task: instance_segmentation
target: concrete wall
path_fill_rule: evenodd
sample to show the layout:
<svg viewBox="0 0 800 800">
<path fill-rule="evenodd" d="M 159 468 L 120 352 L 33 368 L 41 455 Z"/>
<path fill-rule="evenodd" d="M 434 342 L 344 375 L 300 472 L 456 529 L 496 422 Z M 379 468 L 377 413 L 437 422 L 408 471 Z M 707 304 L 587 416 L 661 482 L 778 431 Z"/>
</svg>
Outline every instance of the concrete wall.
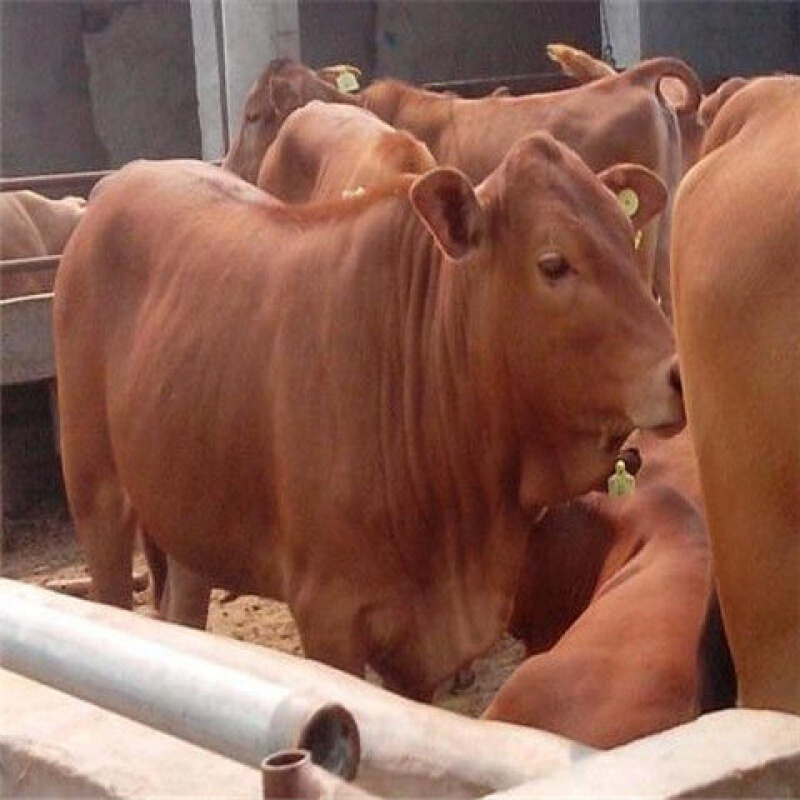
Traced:
<svg viewBox="0 0 800 800">
<path fill-rule="evenodd" d="M 456 2 L 419 2 L 415 0 L 300 0 L 300 26 L 303 58 L 315 66 L 339 62 L 354 63 L 364 71 L 366 77 L 389 75 L 418 82 L 475 78 L 553 71 L 543 49 L 549 41 L 566 40 L 599 53 L 600 41 L 599 3 L 594 0 L 573 0 L 566 2 L 509 2 L 505 0 L 460 0 Z"/>
<path fill-rule="evenodd" d="M 114 4 L 108 14 L 108 25 L 96 33 L 85 32 L 84 41 L 90 78 L 89 85 L 97 133 L 109 153 L 109 166 L 117 167 L 135 158 L 199 157 L 201 152 L 189 7 L 187 2 L 144 0 L 135 4 Z"/>
<path fill-rule="evenodd" d="M 794 0 L 780 2 L 699 0 L 677 2 L 666 0 L 649 0 L 641 3 L 642 57 L 669 53 L 683 57 L 704 77 L 763 74 L 778 70 L 800 71 L 800 3 Z"/>
<path fill-rule="evenodd" d="M 303 60 L 315 67 L 339 63 L 349 63 L 360 67 L 368 80 L 374 70 L 376 51 L 376 39 L 375 30 L 377 14 L 377 3 L 373 0 L 299 0 L 299 17 L 301 52 Z"/>
<path fill-rule="evenodd" d="M 200 141 L 188 0 L 138 0 L 66 2 L 59 0 L 1 0 L 0 7 L 2 58 L 0 65 L 0 168 L 6 176 L 108 168 L 138 157 L 200 156 Z"/>
<path fill-rule="evenodd" d="M 103 168 L 108 165 L 108 155 L 94 128 L 88 86 L 88 71 L 82 42 L 82 10 L 79 3 L 51 2 L 19 2 L 4 0 L 0 6 L 0 169 L 5 176 Z"/>
</svg>

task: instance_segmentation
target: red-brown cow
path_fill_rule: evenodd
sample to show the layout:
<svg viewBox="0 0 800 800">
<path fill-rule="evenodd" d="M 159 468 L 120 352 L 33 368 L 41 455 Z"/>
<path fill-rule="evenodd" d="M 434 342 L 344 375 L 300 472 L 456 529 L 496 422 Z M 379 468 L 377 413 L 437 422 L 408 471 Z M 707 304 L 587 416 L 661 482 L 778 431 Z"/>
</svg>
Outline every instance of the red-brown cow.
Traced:
<svg viewBox="0 0 800 800">
<path fill-rule="evenodd" d="M 96 599 L 129 608 L 131 601 L 131 546 L 139 524 L 165 553 L 219 585 L 287 600 L 308 655 L 359 675 L 371 663 L 391 688 L 426 698 L 440 682 L 492 645 L 507 623 L 529 524 L 541 505 L 582 493 L 609 470 L 620 442 L 633 428 L 681 425 L 683 413 L 670 327 L 635 273 L 633 230 L 604 181 L 632 186 L 642 199 L 637 224 L 663 207 L 665 189 L 650 171 L 619 165 L 600 181 L 574 153 L 544 134 L 519 142 L 496 171 L 476 189 L 455 169 L 435 169 L 416 179 L 407 176 L 357 198 L 321 205 L 283 206 L 225 171 L 193 162 L 133 163 L 102 183 L 64 257 L 57 277 L 54 320 L 65 478 L 72 514 L 86 550 Z"/>
<path fill-rule="evenodd" d="M 313 101 L 292 113 L 281 127 L 276 139 L 266 151 L 258 176 L 257 185 L 279 199 L 293 203 L 334 199 L 402 174 L 422 174 L 437 165 L 427 147 L 406 131 L 397 131 L 364 109 L 345 105 Z"/>
<path fill-rule="evenodd" d="M 800 186 L 800 77 L 757 78 L 738 90 L 719 110 L 704 140 L 704 157 L 687 177 L 677 197 L 673 251 L 678 344 L 686 365 L 687 411 L 696 448 L 713 552 L 721 607 L 740 686 L 740 704 L 800 713 L 800 430 L 798 408 L 800 381 Z"/>
<path fill-rule="evenodd" d="M 596 492 L 550 510 L 531 536 L 510 626 L 512 633 L 525 641 L 530 657 L 516 670 L 500 690 L 484 716 L 552 731 L 596 747 L 610 748 L 696 718 L 701 670 L 707 666 L 696 658 L 711 588 L 711 562 L 691 441 L 686 433 L 665 442 L 649 434 L 637 438 L 644 462 L 633 495 L 624 498 Z"/>
<path fill-rule="evenodd" d="M 364 105 L 394 127 L 410 131 L 427 144 L 439 164 L 456 166 L 477 182 L 495 168 L 516 139 L 537 130 L 546 131 L 575 150 L 596 171 L 621 161 L 644 165 L 658 174 L 668 187 L 669 199 L 665 213 L 644 230 L 640 258 L 644 278 L 657 294 L 667 315 L 671 316 L 669 273 L 669 235 L 672 195 L 682 175 L 680 139 L 674 109 L 662 96 L 661 85 L 667 79 L 681 80 L 687 96 L 685 111 L 696 110 L 703 90 L 697 76 L 683 61 L 666 57 L 643 62 L 626 71 L 572 89 L 514 97 L 487 97 L 476 99 L 447 97 L 392 80 L 377 81 L 359 94 Z"/>
<path fill-rule="evenodd" d="M 700 111 L 705 99 L 698 104 L 698 96 L 687 97 L 686 85 L 683 80 L 676 80 L 666 76 L 659 86 L 665 98 L 676 111 L 679 129 L 682 159 L 682 169 L 684 173 L 694 165 L 699 157 L 706 121 Z M 609 64 L 577 48 L 561 43 L 552 43 L 547 46 L 547 52 L 550 59 L 560 67 L 565 74 L 581 82 L 586 83 L 616 75 L 617 71 Z M 694 96 L 700 80 L 690 91 Z"/>
<path fill-rule="evenodd" d="M 358 105 L 358 101 L 349 95 L 338 91 L 305 66 L 290 59 L 281 58 L 272 61 L 249 90 L 245 103 L 243 119 L 238 132 L 222 164 L 223 168 L 255 184 L 265 151 L 275 138 L 282 124 L 293 111 L 314 99 L 330 102 Z"/>
</svg>

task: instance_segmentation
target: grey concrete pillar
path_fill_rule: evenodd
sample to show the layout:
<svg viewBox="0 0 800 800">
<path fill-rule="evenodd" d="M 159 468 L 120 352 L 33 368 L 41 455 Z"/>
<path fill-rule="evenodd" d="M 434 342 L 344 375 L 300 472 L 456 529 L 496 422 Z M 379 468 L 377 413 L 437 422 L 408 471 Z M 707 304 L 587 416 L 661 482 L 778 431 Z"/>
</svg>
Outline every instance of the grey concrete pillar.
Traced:
<svg viewBox="0 0 800 800">
<path fill-rule="evenodd" d="M 192 30 L 194 40 L 198 103 L 204 159 L 217 159 L 225 153 L 240 124 L 245 98 L 249 88 L 270 60 L 277 57 L 300 57 L 298 0 L 191 0 Z"/>
<path fill-rule="evenodd" d="M 641 59 L 642 48 L 641 37 L 640 0 L 601 0 L 600 5 L 602 20 L 603 54 L 612 56 L 615 64 L 618 68 L 624 68 L 636 63 Z"/>
<path fill-rule="evenodd" d="M 198 106 L 198 115 L 201 132 L 202 156 L 206 161 L 220 158 L 228 149 L 227 126 L 227 106 L 224 88 L 223 55 L 221 51 L 221 17 L 218 0 L 190 0 Z"/>
<path fill-rule="evenodd" d="M 300 49 L 299 38 L 298 0 L 221 0 L 225 77 L 228 111 L 228 126 L 231 137 L 235 134 L 240 122 L 248 89 L 271 59 L 278 57 L 299 58 Z"/>
</svg>

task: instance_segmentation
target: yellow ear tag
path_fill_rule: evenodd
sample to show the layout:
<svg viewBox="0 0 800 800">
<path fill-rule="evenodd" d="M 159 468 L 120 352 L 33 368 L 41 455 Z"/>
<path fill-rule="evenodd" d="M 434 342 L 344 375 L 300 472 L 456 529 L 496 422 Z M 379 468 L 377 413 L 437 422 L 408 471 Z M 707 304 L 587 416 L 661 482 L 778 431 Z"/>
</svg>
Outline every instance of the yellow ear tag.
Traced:
<svg viewBox="0 0 800 800">
<path fill-rule="evenodd" d="M 635 235 L 634 243 L 635 247 L 635 250 L 639 250 L 641 246 L 643 238 L 643 230 L 638 230 Z"/>
<path fill-rule="evenodd" d="M 640 205 L 637 193 L 632 188 L 624 188 L 617 195 L 618 202 L 626 215 L 631 219 L 637 212 Z"/>
<path fill-rule="evenodd" d="M 365 191 L 364 187 L 360 186 L 354 189 L 346 189 L 342 191 L 342 198 L 347 199 L 364 195 Z"/>
<path fill-rule="evenodd" d="M 626 466 L 624 461 L 620 459 L 615 464 L 615 472 L 607 479 L 608 495 L 622 497 L 630 495 L 634 492 L 635 486 L 635 477 L 627 472 Z"/>
<path fill-rule="evenodd" d="M 358 91 L 359 85 L 356 75 L 352 72 L 348 70 L 343 70 L 337 75 L 336 84 L 338 90 L 344 93 L 349 93 Z"/>
</svg>

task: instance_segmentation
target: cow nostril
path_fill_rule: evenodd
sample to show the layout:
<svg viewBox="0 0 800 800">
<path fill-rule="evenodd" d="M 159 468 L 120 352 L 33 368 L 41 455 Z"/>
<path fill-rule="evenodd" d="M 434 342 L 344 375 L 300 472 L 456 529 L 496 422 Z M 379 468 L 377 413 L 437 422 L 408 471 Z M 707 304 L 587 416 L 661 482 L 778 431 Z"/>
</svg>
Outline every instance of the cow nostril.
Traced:
<svg viewBox="0 0 800 800">
<path fill-rule="evenodd" d="M 678 394 L 682 395 L 682 383 L 679 364 L 677 357 L 675 357 L 669 367 L 668 380 L 669 384 Z"/>
</svg>

